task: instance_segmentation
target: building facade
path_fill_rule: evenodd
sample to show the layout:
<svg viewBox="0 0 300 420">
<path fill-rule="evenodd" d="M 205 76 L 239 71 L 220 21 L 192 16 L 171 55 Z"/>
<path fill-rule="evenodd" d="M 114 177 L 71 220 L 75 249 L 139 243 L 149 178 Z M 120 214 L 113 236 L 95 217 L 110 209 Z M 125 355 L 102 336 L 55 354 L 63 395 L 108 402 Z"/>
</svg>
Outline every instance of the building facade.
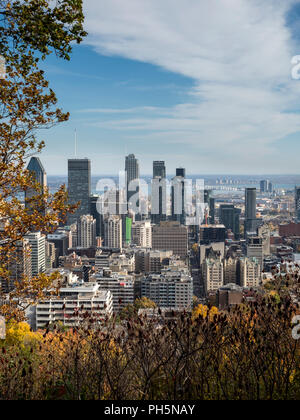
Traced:
<svg viewBox="0 0 300 420">
<path fill-rule="evenodd" d="M 36 329 L 41 329 L 53 323 L 59 322 L 68 327 L 77 326 L 84 322 L 84 317 L 87 314 L 91 315 L 96 321 L 100 322 L 107 317 L 110 318 L 113 312 L 113 307 L 112 294 L 107 290 L 100 290 L 99 285 L 94 283 L 86 283 L 86 284 L 70 287 L 64 287 L 60 289 L 60 296 L 55 296 L 38 303 L 36 310 Z"/>
<path fill-rule="evenodd" d="M 182 225 L 178 222 L 162 222 L 158 225 L 153 226 L 152 235 L 152 246 L 153 250 L 169 250 L 173 251 L 173 254 L 181 257 L 182 258 L 186 258 L 188 253 L 188 228 Z"/>
<path fill-rule="evenodd" d="M 141 280 L 141 296 L 144 296 L 156 303 L 157 306 L 165 308 L 184 309 L 191 309 L 193 298 L 193 278 L 184 272 L 176 271 L 165 271 L 160 274 L 151 274 Z"/>
<path fill-rule="evenodd" d="M 73 205 L 79 203 L 80 203 L 75 213 L 69 215 L 68 220 L 68 225 L 75 223 L 81 216 L 90 214 L 90 207 L 91 185 L 91 161 L 88 159 L 68 159 L 68 189 L 69 203 Z"/>
<path fill-rule="evenodd" d="M 31 259 L 32 277 L 38 276 L 40 273 L 44 273 L 46 269 L 46 240 L 45 236 L 40 233 L 42 232 L 31 232 L 24 237 L 28 242 L 31 248 Z"/>
<path fill-rule="evenodd" d="M 152 248 L 152 229 L 151 222 L 149 221 L 139 221 L 132 224 L 132 237 L 131 239 L 132 243 L 143 248 Z"/>
<path fill-rule="evenodd" d="M 96 220 L 90 215 L 85 215 L 81 216 L 77 223 L 77 247 L 85 248 L 89 248 L 97 246 L 96 245 Z"/>
<path fill-rule="evenodd" d="M 105 247 L 122 249 L 122 221 L 121 217 L 117 216 L 109 216 L 104 222 L 105 237 L 104 241 Z"/>
</svg>

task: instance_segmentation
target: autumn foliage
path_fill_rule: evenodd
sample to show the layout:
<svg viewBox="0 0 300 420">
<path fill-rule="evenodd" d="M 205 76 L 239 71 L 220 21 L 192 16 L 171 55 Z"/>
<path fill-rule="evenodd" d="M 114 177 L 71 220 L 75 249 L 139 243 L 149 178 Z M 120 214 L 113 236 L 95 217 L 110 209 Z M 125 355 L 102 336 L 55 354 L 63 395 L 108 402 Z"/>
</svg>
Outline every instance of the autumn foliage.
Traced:
<svg viewBox="0 0 300 420">
<path fill-rule="evenodd" d="M 45 77 L 44 71 L 40 70 L 40 64 L 50 53 L 69 61 L 72 42 L 80 43 L 85 34 L 83 26 L 82 0 L 59 0 L 54 3 L 49 0 L 0 0 L 0 54 L 4 58 L 6 67 L 6 78 L 0 78 L 0 279 L 10 280 L 10 266 L 16 258 L 16 245 L 30 230 L 50 232 L 56 229 L 59 222 L 65 220 L 67 212 L 73 211 L 75 207 L 67 205 L 67 195 L 64 185 L 54 194 L 41 188 L 26 169 L 27 158 L 43 150 L 44 141 L 37 138 L 37 130 L 46 129 L 68 120 L 70 114 L 57 107 L 57 98 Z M 23 293 L 21 285 L 23 278 L 17 279 L 19 293 L 18 300 L 12 299 L 0 311 L 8 318 L 23 319 L 23 309 L 18 304 L 21 298 L 27 298 L 26 292 Z M 26 191 L 31 191 L 30 206 L 25 208 L 22 202 Z M 35 278 L 33 284 L 43 283 L 45 279 Z M 45 208 L 47 212 L 41 212 L 40 208 Z"/>
<path fill-rule="evenodd" d="M 300 343 L 292 338 L 291 320 L 297 310 L 286 297 L 278 303 L 270 296 L 248 305 L 242 305 L 226 313 L 197 311 L 197 317 L 184 313 L 176 320 L 167 321 L 151 320 L 146 317 L 134 318 L 120 324 L 108 320 L 98 327 L 88 318 L 80 328 L 68 330 L 59 325 L 43 334 L 37 333 L 35 339 L 27 339 L 23 346 L 9 338 L 0 351 L 0 399 L 99 399 L 123 400 L 128 399 L 144 400 L 213 399 L 227 400 L 280 399 L 300 399 Z"/>
</svg>

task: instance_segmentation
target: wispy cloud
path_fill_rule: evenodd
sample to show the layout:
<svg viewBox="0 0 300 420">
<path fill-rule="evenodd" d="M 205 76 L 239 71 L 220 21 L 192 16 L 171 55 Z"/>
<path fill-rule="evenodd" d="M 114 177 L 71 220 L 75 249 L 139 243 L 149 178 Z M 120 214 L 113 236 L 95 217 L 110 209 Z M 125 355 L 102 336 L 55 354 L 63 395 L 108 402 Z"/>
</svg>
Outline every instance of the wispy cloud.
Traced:
<svg viewBox="0 0 300 420">
<path fill-rule="evenodd" d="M 299 109 L 300 93 L 300 83 L 291 79 L 291 57 L 300 52 L 294 50 L 290 32 L 286 20 L 286 15 L 291 6 L 300 2 L 295 0 L 212 0 L 208 1 L 192 0 L 107 0 L 85 0 L 85 8 L 89 37 L 87 42 L 100 54 L 115 55 L 154 64 L 164 69 L 192 78 L 195 86 L 189 92 L 191 101 L 165 109 L 141 107 L 142 108 L 84 110 L 87 112 L 119 116 L 92 123 L 96 126 L 114 130 L 145 131 L 145 139 L 177 144 L 189 143 L 196 149 L 214 152 L 216 161 L 227 156 L 229 146 L 235 159 L 246 159 L 249 166 L 258 164 L 257 154 L 263 152 L 279 160 L 278 141 L 289 135 L 300 131 L 300 117 L 293 109 Z"/>
<path fill-rule="evenodd" d="M 143 107 L 124 108 L 120 109 L 116 108 L 91 108 L 83 109 L 76 112 L 81 113 L 87 114 L 85 113 L 92 114 L 128 114 L 146 112 L 160 112 L 164 110 L 161 108 L 146 106 L 141 106 Z"/>
</svg>

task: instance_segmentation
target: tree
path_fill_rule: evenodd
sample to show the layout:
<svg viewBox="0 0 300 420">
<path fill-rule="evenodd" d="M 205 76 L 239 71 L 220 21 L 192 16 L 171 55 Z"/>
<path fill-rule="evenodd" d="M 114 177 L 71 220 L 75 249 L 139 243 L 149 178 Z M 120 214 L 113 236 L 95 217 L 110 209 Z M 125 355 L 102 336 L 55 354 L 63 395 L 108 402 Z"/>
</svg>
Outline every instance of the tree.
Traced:
<svg viewBox="0 0 300 420">
<path fill-rule="evenodd" d="M 142 309 L 147 309 L 151 308 L 153 309 L 157 307 L 157 305 L 153 301 L 146 297 L 141 297 L 143 298 L 136 299 L 135 302 L 135 308 L 136 306 L 137 310 Z"/>
<path fill-rule="evenodd" d="M 212 306 L 209 310 L 208 306 L 201 304 L 200 304 L 194 308 L 192 312 L 192 319 L 194 320 L 200 317 L 207 318 L 207 315 L 210 320 L 213 320 L 214 315 L 218 314 L 218 309 L 214 306 Z"/>
<path fill-rule="evenodd" d="M 146 297 L 142 297 L 135 300 L 134 304 L 130 304 L 123 308 L 123 309 L 120 314 L 120 319 L 129 319 L 133 317 L 137 317 L 138 315 L 138 311 L 141 309 L 154 309 L 158 306 L 153 301 Z"/>
<path fill-rule="evenodd" d="M 38 64 L 50 54 L 54 54 L 62 59 L 69 60 L 73 42 L 80 43 L 86 34 L 83 28 L 84 17 L 82 10 L 82 0 L 57 0 L 55 4 L 49 0 L 0 0 L 0 53 L 5 61 L 7 77 L 0 79 L 0 244 L 0 278 L 10 281 L 10 272 L 9 267 L 12 261 L 16 259 L 16 244 L 30 230 L 49 232 L 54 231 L 59 222 L 65 219 L 67 212 L 74 211 L 74 206 L 67 205 L 67 193 L 64 185 L 53 196 L 48 190 L 43 191 L 26 169 L 26 162 L 29 157 L 41 151 L 45 142 L 37 140 L 36 133 L 38 129 L 49 128 L 68 119 L 69 114 L 56 107 L 57 99 Z M 20 299 L 16 300 L 14 295 L 0 310 L 7 317 L 23 318 L 23 309 L 19 305 Z M 28 298 L 28 280 L 18 278 L 18 298 Z M 29 190 L 35 192 L 30 199 L 30 211 L 22 205 L 22 195 Z M 30 286 L 31 296 L 35 295 L 34 286 L 39 287 L 40 278 L 35 278 Z M 38 210 L 42 207 L 48 208 L 46 214 Z M 44 277 L 41 281 L 45 287 L 48 283 Z M 23 280 L 27 282 L 23 291 L 22 284 Z"/>
</svg>

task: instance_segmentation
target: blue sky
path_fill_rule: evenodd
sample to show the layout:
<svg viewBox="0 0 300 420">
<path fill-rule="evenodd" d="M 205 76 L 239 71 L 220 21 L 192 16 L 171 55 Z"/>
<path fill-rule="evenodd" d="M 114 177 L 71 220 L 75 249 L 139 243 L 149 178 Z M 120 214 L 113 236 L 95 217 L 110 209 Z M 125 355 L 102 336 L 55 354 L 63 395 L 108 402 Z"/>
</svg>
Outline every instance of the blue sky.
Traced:
<svg viewBox="0 0 300 420">
<path fill-rule="evenodd" d="M 70 122 L 40 133 L 47 145 L 41 156 L 48 174 L 65 174 L 67 170 L 67 158 L 74 156 L 74 131 L 76 127 L 78 138 L 78 157 L 91 157 L 93 174 L 114 174 L 124 167 L 124 154 L 135 153 L 140 161 L 142 174 L 151 174 L 153 160 L 166 160 L 168 174 L 173 174 L 177 166 L 186 166 L 188 173 L 227 174 L 299 173 L 300 139 L 300 81 L 291 78 L 291 57 L 300 54 L 300 1 L 288 0 L 214 0 L 126 0 L 84 0 L 86 20 L 85 25 L 89 35 L 82 45 L 75 48 L 70 62 L 63 62 L 51 56 L 43 65 L 52 88 L 56 91 L 60 106 L 71 112 Z"/>
</svg>

